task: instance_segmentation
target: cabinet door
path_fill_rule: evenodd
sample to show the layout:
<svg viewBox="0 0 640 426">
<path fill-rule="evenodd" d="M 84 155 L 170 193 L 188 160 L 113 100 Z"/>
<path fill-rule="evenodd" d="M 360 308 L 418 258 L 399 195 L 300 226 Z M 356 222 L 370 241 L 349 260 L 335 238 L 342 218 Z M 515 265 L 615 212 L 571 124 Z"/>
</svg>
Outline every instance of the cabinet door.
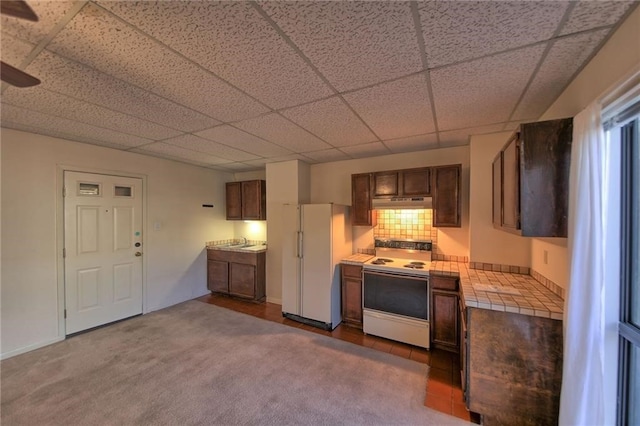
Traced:
<svg viewBox="0 0 640 426">
<path fill-rule="evenodd" d="M 374 174 L 374 187 L 373 192 L 375 197 L 393 197 L 399 195 L 399 172 L 379 172 Z"/>
<path fill-rule="evenodd" d="M 376 213 L 371 210 L 371 204 L 372 174 L 368 173 L 363 174 L 356 174 L 352 175 L 352 210 L 351 214 L 352 220 L 352 225 L 357 226 L 375 226 Z"/>
<path fill-rule="evenodd" d="M 516 133 L 516 137 L 512 138 L 503 150 L 503 171 L 502 188 L 503 192 L 502 215 L 502 227 L 514 230 L 519 229 L 520 207 L 520 193 L 519 189 L 520 183 L 519 146 L 518 137 Z"/>
<path fill-rule="evenodd" d="M 342 311 L 343 321 L 347 324 L 362 328 L 362 266 L 341 264 L 342 276 Z"/>
<path fill-rule="evenodd" d="M 261 180 L 253 180 L 251 181 L 245 181 L 241 182 L 242 186 L 242 219 L 249 220 L 266 220 L 265 209 L 265 186 Z"/>
<path fill-rule="evenodd" d="M 226 182 L 226 220 L 242 220 L 242 182 Z"/>
<path fill-rule="evenodd" d="M 431 189 L 430 168 L 422 168 L 420 169 L 410 169 L 402 172 L 402 188 L 401 195 L 406 196 L 431 196 Z"/>
<path fill-rule="evenodd" d="M 225 293 L 229 293 L 228 278 L 228 267 L 229 263 L 224 261 L 212 260 L 208 260 L 207 285 L 209 290 L 213 292 Z"/>
<path fill-rule="evenodd" d="M 229 293 L 232 295 L 252 299 L 255 297 L 256 269 L 255 265 L 251 265 L 236 263 L 229 263 Z"/>
<path fill-rule="evenodd" d="M 439 290 L 432 290 L 431 334 L 432 346 L 457 352 L 459 343 L 458 302 L 458 293 Z"/>
<path fill-rule="evenodd" d="M 503 196 L 502 191 L 502 152 L 500 152 L 493 162 L 492 173 L 493 190 L 492 195 L 493 204 L 492 213 L 493 223 L 494 227 L 499 228 L 502 226 L 502 200 Z"/>
<path fill-rule="evenodd" d="M 461 164 L 448 166 L 439 166 L 433 168 L 434 178 L 434 216 L 433 225 L 436 227 L 461 227 L 460 196 Z"/>
</svg>

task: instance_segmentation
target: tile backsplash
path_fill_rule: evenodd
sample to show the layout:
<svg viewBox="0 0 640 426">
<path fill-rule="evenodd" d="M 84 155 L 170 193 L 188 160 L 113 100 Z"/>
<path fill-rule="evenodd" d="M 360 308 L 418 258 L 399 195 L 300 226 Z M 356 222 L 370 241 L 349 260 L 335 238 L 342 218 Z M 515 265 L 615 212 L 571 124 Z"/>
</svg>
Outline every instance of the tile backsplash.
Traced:
<svg viewBox="0 0 640 426">
<path fill-rule="evenodd" d="M 433 210 L 428 209 L 400 209 L 396 210 L 378 210 L 377 224 L 374 228 L 374 238 L 380 238 L 426 240 L 432 240 L 435 246 L 437 242 L 437 230 L 432 225 Z"/>
</svg>

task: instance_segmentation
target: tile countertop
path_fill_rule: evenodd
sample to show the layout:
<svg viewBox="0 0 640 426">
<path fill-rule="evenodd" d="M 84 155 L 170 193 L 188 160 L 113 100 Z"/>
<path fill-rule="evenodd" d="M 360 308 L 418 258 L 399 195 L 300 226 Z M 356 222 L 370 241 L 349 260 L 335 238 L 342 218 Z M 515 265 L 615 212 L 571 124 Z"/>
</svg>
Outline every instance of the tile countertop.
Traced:
<svg viewBox="0 0 640 426">
<path fill-rule="evenodd" d="M 348 264 L 360 265 L 376 256 L 368 254 L 361 253 L 357 253 L 350 256 L 341 260 L 341 263 Z"/>
<path fill-rule="evenodd" d="M 263 244 L 258 244 L 247 247 L 239 248 L 241 247 L 231 247 L 223 245 L 207 244 L 206 247 L 207 250 L 215 250 L 230 251 L 248 253 L 258 253 L 267 251 L 267 246 Z"/>
<path fill-rule="evenodd" d="M 460 277 L 462 299 L 466 307 L 471 307 L 522 314 L 527 315 L 562 320 L 564 303 L 563 299 L 529 275 L 508 273 L 469 269 L 466 263 L 459 262 L 431 261 L 430 274 L 434 275 L 455 276 Z"/>
</svg>

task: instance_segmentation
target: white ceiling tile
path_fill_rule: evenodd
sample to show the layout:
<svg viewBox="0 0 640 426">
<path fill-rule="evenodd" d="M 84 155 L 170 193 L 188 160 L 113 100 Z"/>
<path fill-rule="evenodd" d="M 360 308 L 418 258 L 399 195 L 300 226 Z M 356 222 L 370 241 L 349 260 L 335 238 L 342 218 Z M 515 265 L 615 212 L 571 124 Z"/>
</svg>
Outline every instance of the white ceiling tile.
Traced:
<svg viewBox="0 0 640 426">
<path fill-rule="evenodd" d="M 422 70 L 422 64 L 409 2 L 296 2 L 266 1 L 259 3 L 263 8 L 338 91 L 350 90 L 407 75 Z"/>
<path fill-rule="evenodd" d="M 89 3 L 54 39 L 47 48 L 62 56 L 81 62 L 106 74 L 111 75 L 222 121 L 234 121 L 259 115 L 270 110 L 200 67 L 153 40 L 144 36 L 106 11 Z"/>
<path fill-rule="evenodd" d="M 358 144 L 375 141 L 377 138 L 349 108 L 339 97 L 332 97 L 332 98 L 312 103 L 286 110 L 280 113 L 307 130 L 333 145 L 338 147 Z"/>
<path fill-rule="evenodd" d="M 2 61 L 11 65 L 17 68 L 19 68 L 22 62 L 31 52 L 35 46 L 29 42 L 8 35 L 2 34 L 0 50 L 2 54 Z"/>
<path fill-rule="evenodd" d="M 254 170 L 258 168 L 254 165 L 249 164 L 240 162 L 231 162 L 213 166 L 212 167 L 217 169 L 236 172 Z"/>
<path fill-rule="evenodd" d="M 517 128 L 518 130 L 519 125 L 523 123 L 525 121 L 515 121 L 513 122 L 509 122 L 505 124 L 502 130 L 505 131 L 515 131 Z"/>
<path fill-rule="evenodd" d="M 396 153 L 410 152 L 438 148 L 436 133 L 430 133 L 432 134 L 417 135 L 404 138 L 385 140 L 384 144 L 388 147 L 391 152 Z"/>
<path fill-rule="evenodd" d="M 2 127 L 15 128 L 22 130 L 31 128 L 33 132 L 71 140 L 96 144 L 107 144 L 112 147 L 129 148 L 152 142 L 151 140 L 98 127 L 83 123 L 38 112 L 7 104 L 2 102 L 1 115 Z"/>
<path fill-rule="evenodd" d="M 100 4 L 157 39 L 225 79 L 273 108 L 282 108 L 325 97 L 332 94 L 331 90 L 253 7 L 248 2 L 143 2 L 100 2 Z M 266 78 L 270 84 L 264 84 Z"/>
<path fill-rule="evenodd" d="M 437 67 L 466 60 L 548 39 L 554 34 L 569 3 L 565 1 L 498 1 L 494 2 L 480 1 L 443 1 L 422 3 L 419 11 L 425 42 L 428 63 L 430 67 Z"/>
<path fill-rule="evenodd" d="M 505 123 L 496 124 L 465 129 L 448 131 L 439 133 L 440 147 L 446 147 L 463 146 L 468 144 L 471 135 L 475 135 L 492 133 L 502 131 Z"/>
<path fill-rule="evenodd" d="M 390 154 L 390 150 L 381 142 L 373 142 L 359 145 L 344 147 L 340 150 L 347 154 L 353 158 L 361 158 L 377 156 Z"/>
<path fill-rule="evenodd" d="M 9 87 L 3 94 L 2 102 L 26 109 L 42 113 L 107 129 L 115 130 L 124 134 L 134 135 L 153 140 L 158 140 L 176 136 L 182 132 L 111 110 L 57 93 L 48 91 L 39 86 L 28 88 L 19 88 Z"/>
<path fill-rule="evenodd" d="M 35 45 L 42 41 L 62 19 L 72 8 L 75 2 L 62 0 L 50 1 L 38 1 L 28 0 L 27 2 L 38 17 L 38 22 L 34 22 L 4 15 L 0 19 L 0 25 L 3 34 L 9 34 L 30 42 Z"/>
<path fill-rule="evenodd" d="M 235 161 L 241 161 L 257 159 L 259 157 L 248 152 L 239 150 L 210 140 L 204 139 L 194 135 L 188 134 L 173 138 L 163 141 L 166 143 L 191 150 L 209 154 L 228 160 Z"/>
<path fill-rule="evenodd" d="M 570 14 L 569 19 L 562 28 L 560 34 L 564 35 L 586 30 L 607 25 L 614 25 L 628 11 L 630 7 L 638 3 L 633 1 L 593 1 L 583 0 L 578 2 Z"/>
<path fill-rule="evenodd" d="M 304 152 L 313 151 L 330 148 L 330 145 L 323 141 L 276 113 L 272 113 L 267 115 L 235 123 L 236 127 L 295 152 Z"/>
<path fill-rule="evenodd" d="M 141 118 L 146 120 L 165 125 L 170 123 L 173 127 L 183 131 L 196 131 L 215 126 L 220 122 L 146 91 L 93 69 L 63 58 L 52 53 L 43 50 L 27 68 L 27 72 L 40 77 L 44 89 L 65 94 L 69 96 Z"/>
<path fill-rule="evenodd" d="M 240 130 L 229 125 L 222 125 L 213 128 L 204 130 L 195 134 L 200 137 L 214 141 L 265 157 L 283 156 L 291 153 L 291 151 Z"/>
<path fill-rule="evenodd" d="M 449 130 L 464 127 L 470 127 L 507 121 L 540 59 L 545 47 L 543 44 L 469 62 L 442 68 L 431 72 L 431 77 L 439 130 Z"/>
<path fill-rule="evenodd" d="M 589 58 L 593 51 L 604 39 L 608 33 L 608 29 L 578 34 L 560 39 L 554 42 L 535 77 L 517 108 L 512 118 L 515 120 L 536 119 L 546 110 L 568 84 L 571 78 L 580 68 L 585 60 Z"/>
<path fill-rule="evenodd" d="M 381 139 L 391 139 L 433 132 L 434 128 L 432 113 L 428 93 L 426 80 L 424 74 L 418 74 L 406 78 L 345 94 L 344 98 Z"/>
<path fill-rule="evenodd" d="M 333 148 L 329 149 L 304 153 L 305 156 L 315 161 L 322 162 L 338 161 L 350 159 L 350 157 L 341 151 Z"/>
<path fill-rule="evenodd" d="M 131 152 L 135 152 L 143 154 L 150 154 L 164 158 L 175 159 L 184 161 L 195 162 L 201 165 L 225 164 L 231 161 L 212 155 L 208 155 L 202 152 L 195 151 L 178 146 L 162 142 L 156 142 L 137 148 L 131 150 Z"/>
</svg>

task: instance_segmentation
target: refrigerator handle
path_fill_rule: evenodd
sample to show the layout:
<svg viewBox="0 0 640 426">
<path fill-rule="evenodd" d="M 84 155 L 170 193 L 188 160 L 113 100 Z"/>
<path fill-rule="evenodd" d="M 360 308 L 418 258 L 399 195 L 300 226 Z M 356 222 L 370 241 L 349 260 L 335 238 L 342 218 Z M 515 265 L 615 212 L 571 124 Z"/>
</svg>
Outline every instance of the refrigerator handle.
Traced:
<svg viewBox="0 0 640 426">
<path fill-rule="evenodd" d="M 298 232 L 297 251 L 297 257 L 299 258 L 303 258 L 303 232 L 301 231 Z"/>
</svg>

